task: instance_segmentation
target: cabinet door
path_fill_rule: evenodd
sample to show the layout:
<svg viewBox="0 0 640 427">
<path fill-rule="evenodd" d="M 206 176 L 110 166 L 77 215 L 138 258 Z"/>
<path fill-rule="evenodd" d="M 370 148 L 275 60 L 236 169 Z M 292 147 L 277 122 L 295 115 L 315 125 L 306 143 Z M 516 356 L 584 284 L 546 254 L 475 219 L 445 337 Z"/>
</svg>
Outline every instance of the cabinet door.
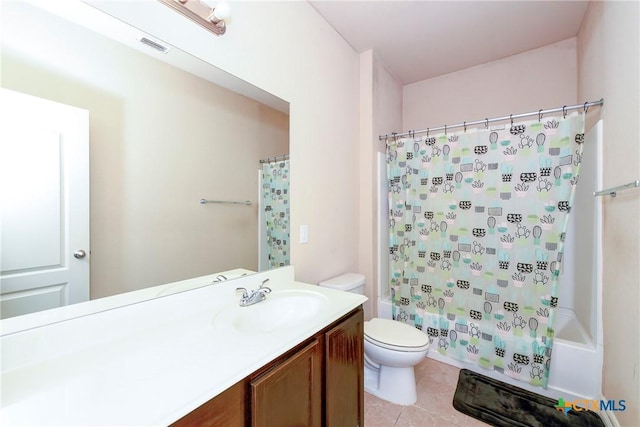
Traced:
<svg viewBox="0 0 640 427">
<path fill-rule="evenodd" d="M 363 312 L 361 308 L 356 313 L 325 333 L 325 379 L 326 383 L 325 396 L 326 426 L 331 427 L 348 427 L 364 425 L 364 385 Z"/>
<path fill-rule="evenodd" d="M 171 427 L 203 427 L 207 426 L 214 427 L 220 426 L 231 427 L 244 427 L 248 424 L 246 416 L 246 395 L 245 390 L 246 382 L 243 380 L 233 386 L 200 407 L 185 416 L 171 425 Z"/>
<path fill-rule="evenodd" d="M 314 341 L 277 366 L 251 381 L 251 397 L 252 427 L 305 427 L 320 426 L 322 413 L 321 401 L 322 395 L 322 350 L 318 340 Z"/>
</svg>

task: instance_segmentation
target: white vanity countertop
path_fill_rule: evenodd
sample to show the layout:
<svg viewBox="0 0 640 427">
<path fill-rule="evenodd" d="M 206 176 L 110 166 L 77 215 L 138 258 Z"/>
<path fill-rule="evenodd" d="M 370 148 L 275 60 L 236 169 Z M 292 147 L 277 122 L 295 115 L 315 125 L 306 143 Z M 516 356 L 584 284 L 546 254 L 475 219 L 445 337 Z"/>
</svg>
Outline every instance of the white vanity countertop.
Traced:
<svg viewBox="0 0 640 427">
<path fill-rule="evenodd" d="M 8 333 L 3 320 L 1 341 L 2 363 L 0 407 L 0 425 L 62 425 L 67 426 L 114 425 L 169 425 L 360 305 L 366 300 L 364 296 L 336 291 L 294 281 L 294 267 L 285 267 L 183 292 L 36 327 L 28 321 L 29 329 L 17 331 L 13 321 Z M 236 287 L 257 288 L 266 277 L 273 296 L 278 295 L 278 291 L 309 290 L 325 295 L 330 303 L 318 315 L 268 333 L 244 334 L 225 326 L 216 315 L 239 301 Z"/>
<path fill-rule="evenodd" d="M 226 271 L 145 288 L 85 302 L 33 313 L 27 316 L 12 317 L 0 321 L 0 336 L 53 323 L 76 318 L 99 312 L 121 307 L 176 293 L 209 285 L 218 280 L 221 275 L 229 279 L 233 279 L 256 273 L 250 270 L 240 268 Z"/>
</svg>

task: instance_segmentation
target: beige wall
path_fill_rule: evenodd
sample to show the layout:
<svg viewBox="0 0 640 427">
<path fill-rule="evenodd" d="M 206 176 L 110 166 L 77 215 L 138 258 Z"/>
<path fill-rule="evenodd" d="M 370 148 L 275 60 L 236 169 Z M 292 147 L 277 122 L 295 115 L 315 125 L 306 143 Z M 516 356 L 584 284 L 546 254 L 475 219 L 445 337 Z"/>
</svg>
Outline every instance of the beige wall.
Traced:
<svg viewBox="0 0 640 427">
<path fill-rule="evenodd" d="M 481 120 L 487 117 L 501 117 L 507 115 L 534 111 L 575 103 L 577 99 L 577 81 L 576 39 L 572 38 L 534 50 L 445 75 L 404 86 L 403 107 L 403 130 L 418 130 L 469 121 Z"/>
<path fill-rule="evenodd" d="M 23 51 L 20 46 L 3 49 L 1 86 L 90 110 L 91 273 L 91 299 L 239 267 L 257 270 L 258 159 L 288 153 L 288 117 L 284 114 L 78 27 L 50 16 L 29 26 L 21 20 L 16 30 L 30 33 L 23 39 L 38 40 L 39 50 Z M 201 197 L 222 200 L 251 200 L 253 206 L 199 205 Z M 36 20 L 36 8 L 28 15 Z M 68 58 L 74 58 L 73 66 L 69 67 Z"/>
<path fill-rule="evenodd" d="M 374 90 L 373 67 L 373 51 L 369 50 L 359 55 L 359 158 L 359 214 L 360 212 L 358 251 L 358 272 L 364 274 L 366 279 L 365 294 L 369 299 L 364 306 L 366 319 L 373 317 L 375 313 L 374 272 L 375 250 L 375 208 L 374 201 L 376 200 L 374 175 L 375 165 L 374 158 L 375 148 L 374 137 L 373 94 Z"/>
<path fill-rule="evenodd" d="M 360 163 L 359 251 L 358 271 L 366 276 L 366 294 L 369 300 L 365 306 L 365 316 L 369 318 L 377 315 L 378 278 L 378 252 L 381 242 L 386 246 L 385 237 L 378 232 L 377 205 L 380 197 L 386 198 L 387 194 L 378 194 L 377 189 L 378 176 L 377 163 L 377 153 L 385 151 L 385 143 L 378 140 L 378 135 L 395 131 L 401 127 L 402 119 L 402 84 L 388 70 L 372 50 L 360 54 Z M 388 252 L 384 246 L 383 253 Z"/>
<path fill-rule="evenodd" d="M 604 122 L 603 175 L 604 187 L 615 186 L 640 179 L 640 65 L 639 2 L 604 1 L 591 2 L 578 37 L 579 95 L 581 99 L 604 98 L 605 102 L 602 112 Z M 626 410 L 615 414 L 622 426 L 640 426 L 640 337 L 638 333 L 640 298 L 640 198 L 638 190 L 617 193 L 617 197 L 603 197 L 603 321 L 604 349 L 603 394 L 607 399 L 626 400 Z"/>
</svg>

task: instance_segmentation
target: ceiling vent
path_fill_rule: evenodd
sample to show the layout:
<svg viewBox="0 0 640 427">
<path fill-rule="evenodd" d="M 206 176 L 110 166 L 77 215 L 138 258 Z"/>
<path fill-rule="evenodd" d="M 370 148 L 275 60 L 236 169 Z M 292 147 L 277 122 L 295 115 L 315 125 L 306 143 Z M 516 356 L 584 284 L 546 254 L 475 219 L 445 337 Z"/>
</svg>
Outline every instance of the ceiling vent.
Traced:
<svg viewBox="0 0 640 427">
<path fill-rule="evenodd" d="M 136 39 L 139 41 L 143 44 L 148 46 L 156 50 L 166 54 L 170 49 L 169 47 L 165 46 L 158 42 L 143 36 L 141 36 Z"/>
</svg>

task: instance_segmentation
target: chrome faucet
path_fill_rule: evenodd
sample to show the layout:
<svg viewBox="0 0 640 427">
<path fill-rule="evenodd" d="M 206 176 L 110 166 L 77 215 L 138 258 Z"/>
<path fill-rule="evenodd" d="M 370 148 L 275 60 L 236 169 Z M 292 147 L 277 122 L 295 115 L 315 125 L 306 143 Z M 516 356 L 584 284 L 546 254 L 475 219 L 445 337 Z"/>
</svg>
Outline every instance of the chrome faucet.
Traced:
<svg viewBox="0 0 640 427">
<path fill-rule="evenodd" d="M 266 298 L 266 295 L 272 291 L 269 287 L 264 285 L 270 280 L 267 277 L 262 283 L 259 288 L 254 290 L 249 294 L 246 288 L 241 288 L 243 287 L 236 288 L 236 291 L 242 291 L 243 295 L 241 297 L 239 304 L 242 307 L 244 307 L 252 305 L 262 301 Z"/>
</svg>

